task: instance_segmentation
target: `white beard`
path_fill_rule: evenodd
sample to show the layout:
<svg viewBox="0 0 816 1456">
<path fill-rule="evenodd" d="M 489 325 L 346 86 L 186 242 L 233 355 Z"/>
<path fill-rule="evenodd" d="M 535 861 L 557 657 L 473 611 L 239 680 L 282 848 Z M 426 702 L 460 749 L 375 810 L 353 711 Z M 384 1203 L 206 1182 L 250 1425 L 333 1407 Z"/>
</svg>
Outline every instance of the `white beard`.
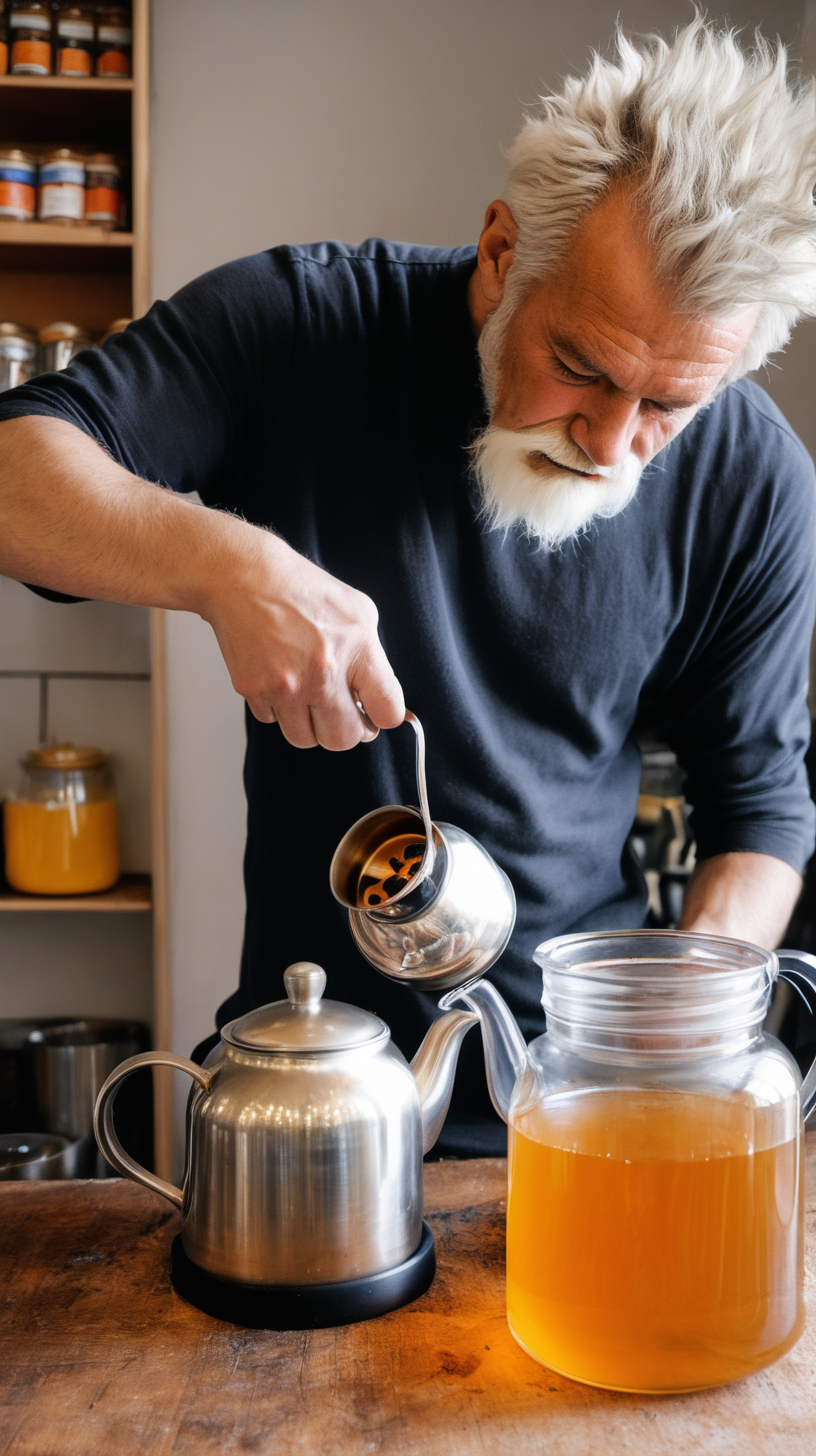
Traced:
<svg viewBox="0 0 816 1456">
<path fill-rule="evenodd" d="M 588 528 L 594 519 L 613 517 L 623 510 L 635 494 L 643 467 L 632 452 L 616 467 L 597 467 L 571 439 L 564 420 L 556 420 L 517 432 L 489 424 L 471 446 L 472 467 L 482 495 L 482 514 L 491 529 L 508 530 L 518 525 L 545 550 L 553 550 Z M 501 357 L 515 301 L 507 297 L 486 322 L 479 339 L 483 389 L 492 411 L 496 399 Z M 603 477 L 602 481 L 581 478 L 585 473 Z"/>
</svg>

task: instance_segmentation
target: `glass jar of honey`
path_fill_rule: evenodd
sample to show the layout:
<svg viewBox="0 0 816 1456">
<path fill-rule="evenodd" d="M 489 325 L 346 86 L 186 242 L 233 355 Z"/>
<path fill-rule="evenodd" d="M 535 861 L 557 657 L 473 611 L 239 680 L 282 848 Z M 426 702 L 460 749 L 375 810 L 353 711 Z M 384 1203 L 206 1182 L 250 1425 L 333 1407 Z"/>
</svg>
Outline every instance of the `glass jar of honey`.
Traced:
<svg viewBox="0 0 816 1456">
<path fill-rule="evenodd" d="M 107 756 L 99 749 L 63 744 L 30 750 L 21 761 L 22 777 L 18 792 L 4 801 L 3 818 L 6 878 L 13 889 L 33 894 L 70 895 L 106 890 L 116 883 L 120 875 L 118 810 Z"/>
</svg>

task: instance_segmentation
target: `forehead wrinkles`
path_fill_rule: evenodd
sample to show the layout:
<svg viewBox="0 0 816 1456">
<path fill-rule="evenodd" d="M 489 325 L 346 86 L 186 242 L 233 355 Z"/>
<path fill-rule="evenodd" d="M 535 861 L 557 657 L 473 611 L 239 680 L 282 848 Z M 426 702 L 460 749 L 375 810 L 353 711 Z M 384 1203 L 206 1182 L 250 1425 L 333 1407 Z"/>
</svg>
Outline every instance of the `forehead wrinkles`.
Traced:
<svg viewBox="0 0 816 1456">
<path fill-rule="evenodd" d="M 651 382 L 663 391 L 697 385 L 712 386 L 723 374 L 742 343 L 741 332 L 723 321 L 686 319 L 665 311 L 662 318 L 642 319 L 629 317 L 591 286 L 555 298 L 550 320 L 553 342 L 572 354 L 582 366 L 601 372 L 621 390 L 638 392 Z"/>
</svg>

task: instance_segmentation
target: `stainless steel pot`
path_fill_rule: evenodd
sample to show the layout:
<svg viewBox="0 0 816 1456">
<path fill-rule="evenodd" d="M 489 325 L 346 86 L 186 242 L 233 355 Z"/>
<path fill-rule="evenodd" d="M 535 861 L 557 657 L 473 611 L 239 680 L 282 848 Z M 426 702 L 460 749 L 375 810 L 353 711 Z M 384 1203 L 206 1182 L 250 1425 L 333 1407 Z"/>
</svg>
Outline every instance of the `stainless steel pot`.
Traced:
<svg viewBox="0 0 816 1456">
<path fill-rule="evenodd" d="M 50 1133 L 32 1132 L 0 1133 L 0 1181 L 10 1181 L 40 1179 L 67 1179 L 82 1176 L 82 1148 L 80 1142 Z"/>
<path fill-rule="evenodd" d="M 149 1029 L 141 1022 L 107 1018 L 84 1018 L 31 1030 L 28 1041 L 33 1055 L 38 1104 L 42 1125 L 52 1132 L 81 1142 L 78 1170 L 73 1176 L 110 1177 L 112 1170 L 99 1153 L 94 1134 L 94 1106 L 101 1087 L 114 1068 L 149 1045 Z M 140 1129 L 136 1139 L 143 1146 L 148 1129 Z M 152 1109 L 146 1109 L 144 1120 L 149 1124 Z M 129 1142 L 134 1140 L 134 1131 L 129 1128 Z"/>
<path fill-rule="evenodd" d="M 297 1291 L 301 1303 L 311 1289 L 323 1291 L 313 1323 L 338 1323 L 403 1304 L 405 1296 L 371 1306 L 367 1296 L 386 1272 L 409 1267 L 422 1245 L 422 1157 L 438 1136 L 450 1099 L 459 1044 L 477 1016 L 458 1010 L 435 1021 L 410 1067 L 391 1041 L 388 1026 L 375 1014 L 323 998 L 326 974 L 311 963 L 297 963 L 284 974 L 288 999 L 260 1008 L 228 1024 L 202 1067 L 170 1053 L 150 1052 L 127 1060 L 108 1077 L 96 1105 L 95 1126 L 100 1148 L 116 1170 L 171 1200 L 182 1212 L 181 1241 L 188 1281 L 183 1290 L 199 1306 L 245 1321 L 295 1328 L 290 1302 L 284 1318 L 274 1312 L 256 1321 L 245 1318 L 246 1303 L 214 1304 L 209 1295 L 226 1281 L 235 1286 Z M 117 1139 L 112 1122 L 113 1096 L 118 1086 L 137 1066 L 166 1065 L 186 1070 L 196 1083 L 188 1107 L 188 1160 L 183 1191 L 148 1172 L 129 1157 Z M 424 1292 L 433 1275 L 433 1243 L 428 1229 L 422 1277 L 398 1284 L 403 1296 Z M 327 1288 L 333 1299 L 331 1318 L 325 1319 Z"/>
</svg>

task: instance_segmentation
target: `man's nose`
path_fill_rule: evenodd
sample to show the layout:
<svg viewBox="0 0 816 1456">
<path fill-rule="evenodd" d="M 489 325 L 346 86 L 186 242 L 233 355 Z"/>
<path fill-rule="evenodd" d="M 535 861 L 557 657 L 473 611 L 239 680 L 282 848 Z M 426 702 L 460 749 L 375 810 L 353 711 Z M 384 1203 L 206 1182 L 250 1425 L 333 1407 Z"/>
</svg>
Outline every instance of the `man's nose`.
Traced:
<svg viewBox="0 0 816 1456">
<path fill-rule="evenodd" d="M 622 463 L 630 451 L 640 423 L 639 402 L 617 394 L 594 400 L 591 407 L 574 416 L 569 426 L 569 434 L 573 441 L 598 467 L 613 467 Z"/>
</svg>

